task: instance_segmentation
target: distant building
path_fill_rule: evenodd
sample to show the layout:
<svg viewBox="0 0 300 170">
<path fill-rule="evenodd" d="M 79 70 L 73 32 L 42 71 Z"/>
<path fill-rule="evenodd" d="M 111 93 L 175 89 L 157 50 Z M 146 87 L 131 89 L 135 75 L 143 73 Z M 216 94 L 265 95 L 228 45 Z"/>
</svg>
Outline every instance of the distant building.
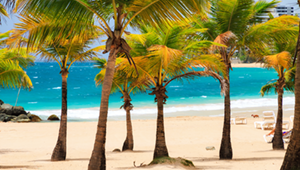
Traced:
<svg viewBox="0 0 300 170">
<path fill-rule="evenodd" d="M 278 7 L 274 7 L 276 8 L 276 12 L 278 13 L 278 16 L 285 15 L 293 15 L 294 17 L 295 13 L 296 15 L 295 10 L 293 6 L 276 6 Z"/>
</svg>

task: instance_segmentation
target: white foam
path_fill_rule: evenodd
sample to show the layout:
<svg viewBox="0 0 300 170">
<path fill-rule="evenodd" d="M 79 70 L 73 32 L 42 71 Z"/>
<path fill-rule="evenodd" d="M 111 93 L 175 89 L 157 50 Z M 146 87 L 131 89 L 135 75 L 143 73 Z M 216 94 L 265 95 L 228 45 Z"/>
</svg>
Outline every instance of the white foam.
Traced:
<svg viewBox="0 0 300 170">
<path fill-rule="evenodd" d="M 37 102 L 28 102 L 28 104 L 35 104 L 39 102 Z"/>
<path fill-rule="evenodd" d="M 34 76 L 36 77 L 32 77 L 36 79 L 37 77 L 38 79 L 38 76 Z"/>
<path fill-rule="evenodd" d="M 201 97 L 203 98 L 207 98 L 207 96 L 202 95 Z"/>
<path fill-rule="evenodd" d="M 51 89 L 61 89 L 61 87 L 54 87 Z"/>
<path fill-rule="evenodd" d="M 277 109 L 277 98 L 261 98 L 257 99 L 253 99 L 233 100 L 231 102 L 231 109 L 237 108 L 241 108 L 246 110 L 238 112 L 253 112 L 257 110 L 251 108 L 271 106 L 275 106 Z M 171 106 L 164 106 L 164 113 L 186 112 L 191 111 L 207 111 L 220 110 L 224 109 L 224 103 L 213 103 L 208 104 L 191 105 Z M 84 109 L 68 109 L 68 118 L 73 119 L 97 119 L 99 115 L 99 108 L 86 108 Z M 135 107 L 131 113 L 134 115 L 157 114 L 157 107 L 147 108 L 139 108 Z M 40 111 L 30 111 L 34 114 L 41 116 L 49 116 L 52 114 L 60 115 L 61 110 L 44 110 Z M 111 109 L 108 113 L 108 117 L 121 116 L 125 116 L 126 112 L 122 109 Z M 284 105 L 293 106 L 295 101 L 293 97 L 284 97 Z M 223 116 L 223 114 L 218 115 L 209 115 L 214 117 Z M 293 110 L 290 107 L 284 110 Z M 180 98 L 183 99 L 185 98 Z"/>
<path fill-rule="evenodd" d="M 35 82 L 35 84 L 39 84 L 39 82 Z"/>
<path fill-rule="evenodd" d="M 49 66 L 52 67 L 53 67 L 53 65 Z"/>
</svg>

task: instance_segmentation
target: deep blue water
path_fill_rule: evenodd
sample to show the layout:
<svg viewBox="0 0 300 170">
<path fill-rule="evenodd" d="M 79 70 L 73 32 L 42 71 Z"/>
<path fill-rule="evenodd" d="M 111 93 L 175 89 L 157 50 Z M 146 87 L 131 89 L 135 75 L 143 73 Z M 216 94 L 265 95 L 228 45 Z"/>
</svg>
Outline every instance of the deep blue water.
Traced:
<svg viewBox="0 0 300 170">
<path fill-rule="evenodd" d="M 17 105 L 21 105 L 27 110 L 59 110 L 61 106 L 61 79 L 59 67 L 57 63 L 47 63 L 39 62 L 26 70 L 33 83 L 34 87 L 31 91 L 21 90 Z M 170 83 L 167 89 L 169 97 L 167 101 L 167 106 L 222 103 L 224 98 L 220 94 L 220 89 L 219 82 L 210 77 L 201 77 L 193 80 L 180 82 L 176 81 Z M 68 79 L 68 108 L 73 109 L 99 107 L 101 95 L 101 87 L 95 87 L 94 76 L 100 71 L 93 67 L 93 63 L 77 63 L 71 67 Z M 277 78 L 277 74 L 274 70 L 270 70 L 263 68 L 235 68 L 230 72 L 231 90 L 231 100 L 253 99 L 254 102 L 257 99 L 262 99 L 259 93 L 261 86 L 268 82 L 269 80 Z M 136 94 L 132 96 L 132 102 L 135 108 L 144 108 L 155 107 L 154 96 L 148 95 L 148 93 L 144 93 L 140 94 Z M 18 89 L 0 89 L 0 99 L 6 103 L 15 104 L 18 91 Z M 110 98 L 110 108 L 118 108 L 123 104 L 121 98 L 121 93 L 112 94 Z M 276 98 L 275 92 L 265 97 L 266 98 Z M 287 94 L 287 96 L 292 96 L 292 94 Z"/>
</svg>

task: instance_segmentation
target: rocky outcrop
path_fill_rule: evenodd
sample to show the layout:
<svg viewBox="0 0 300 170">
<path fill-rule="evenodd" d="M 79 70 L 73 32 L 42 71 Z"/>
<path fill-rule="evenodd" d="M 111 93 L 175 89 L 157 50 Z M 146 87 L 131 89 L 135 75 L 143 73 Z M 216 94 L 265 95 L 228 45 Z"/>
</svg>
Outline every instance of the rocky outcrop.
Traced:
<svg viewBox="0 0 300 170">
<path fill-rule="evenodd" d="M 30 122 L 31 121 L 27 115 L 23 114 L 22 114 L 10 120 L 13 122 Z"/>
<path fill-rule="evenodd" d="M 39 122 L 43 120 L 38 116 L 33 114 L 32 113 L 30 118 L 32 123 L 33 122 Z"/>
<path fill-rule="evenodd" d="M 49 116 L 47 120 L 54 121 L 61 120 L 58 118 L 59 117 L 54 114 L 53 114 Z"/>
<path fill-rule="evenodd" d="M 15 122 L 40 122 L 41 120 L 41 118 L 40 118 L 36 115 L 31 114 L 30 112 L 26 112 L 24 108 L 21 106 L 13 106 L 9 104 L 5 104 L 1 99 L 0 102 L 0 122 L 6 122 L 10 121 Z"/>
</svg>

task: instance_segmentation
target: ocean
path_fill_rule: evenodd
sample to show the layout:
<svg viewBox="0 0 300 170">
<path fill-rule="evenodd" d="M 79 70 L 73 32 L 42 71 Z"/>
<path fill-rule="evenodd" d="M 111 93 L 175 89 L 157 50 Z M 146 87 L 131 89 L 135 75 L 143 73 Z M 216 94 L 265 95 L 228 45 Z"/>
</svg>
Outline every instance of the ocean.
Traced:
<svg viewBox="0 0 300 170">
<path fill-rule="evenodd" d="M 167 90 L 168 97 L 164 112 L 169 115 L 184 116 L 190 113 L 199 116 L 222 116 L 223 104 L 224 99 L 220 92 L 220 86 L 218 81 L 210 77 L 201 77 L 186 81 L 174 81 L 168 85 Z M 60 70 L 58 64 L 53 62 L 36 62 L 34 66 L 25 70 L 33 82 L 34 88 L 30 91 L 21 89 L 17 104 L 19 106 L 23 106 L 26 110 L 38 115 L 45 120 L 49 115 L 54 114 L 60 115 L 61 101 L 61 81 Z M 96 120 L 99 115 L 99 109 L 101 97 L 101 86 L 96 87 L 94 79 L 95 75 L 99 72 L 99 69 L 93 67 L 93 63 L 86 62 L 82 63 L 77 63 L 70 68 L 70 73 L 68 79 L 68 118 L 75 121 L 86 120 Z M 274 92 L 262 97 L 259 95 L 260 88 L 270 80 L 277 78 L 277 74 L 273 69 L 257 68 L 233 68 L 230 74 L 231 90 L 231 108 L 251 112 L 252 108 L 263 107 L 271 107 L 277 110 L 277 96 Z M 148 95 L 149 92 L 131 95 L 132 101 L 134 108 L 132 112 L 133 117 L 142 118 L 153 117 L 157 114 L 156 105 L 153 95 Z M 119 109 L 122 104 L 121 93 L 117 92 L 110 96 L 109 111 L 109 117 L 114 120 L 125 119 L 125 110 Z M 18 89 L 0 89 L 0 99 L 9 104 L 15 105 Z M 287 92 L 284 95 L 284 102 L 285 110 L 293 110 L 295 100 L 293 93 Z"/>
</svg>

